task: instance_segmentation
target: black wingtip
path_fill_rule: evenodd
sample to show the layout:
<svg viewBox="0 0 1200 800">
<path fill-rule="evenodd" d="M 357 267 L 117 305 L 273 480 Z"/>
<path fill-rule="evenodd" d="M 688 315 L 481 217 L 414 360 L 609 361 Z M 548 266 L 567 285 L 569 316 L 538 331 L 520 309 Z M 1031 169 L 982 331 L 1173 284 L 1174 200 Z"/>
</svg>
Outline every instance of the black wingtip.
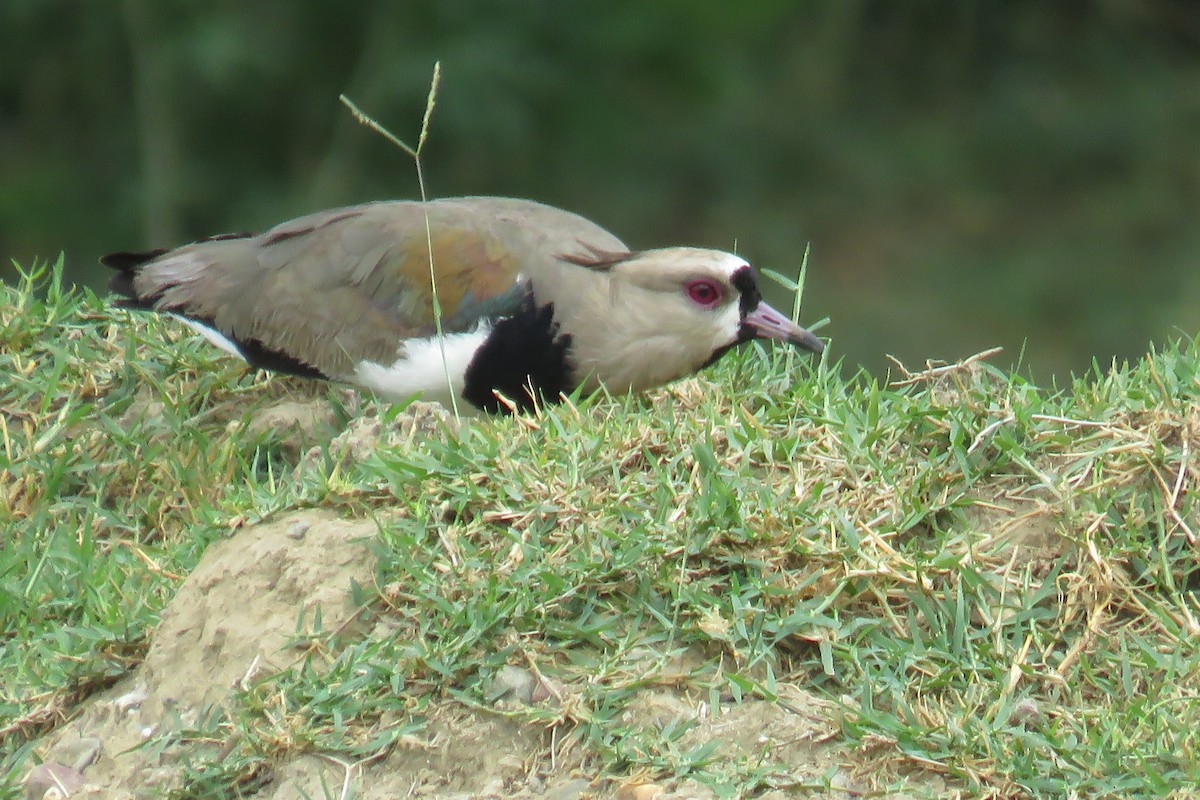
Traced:
<svg viewBox="0 0 1200 800">
<path fill-rule="evenodd" d="M 139 266 L 160 256 L 167 252 L 166 247 L 147 251 L 123 251 L 111 253 L 101 257 L 100 262 L 110 268 L 125 273 L 135 272 Z"/>
<path fill-rule="evenodd" d="M 108 283 L 109 290 L 123 298 L 114 304 L 118 307 L 136 309 L 151 309 L 155 298 L 140 297 L 134 283 L 139 267 L 167 252 L 166 248 L 140 252 L 124 251 L 104 255 L 100 259 L 101 263 L 117 272 L 110 279 Z"/>
</svg>

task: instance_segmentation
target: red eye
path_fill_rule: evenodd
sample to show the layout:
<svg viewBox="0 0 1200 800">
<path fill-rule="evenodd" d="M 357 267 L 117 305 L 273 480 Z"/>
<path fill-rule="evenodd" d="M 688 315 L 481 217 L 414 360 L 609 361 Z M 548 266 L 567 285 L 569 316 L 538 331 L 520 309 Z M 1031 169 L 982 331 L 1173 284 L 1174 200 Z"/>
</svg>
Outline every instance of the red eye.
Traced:
<svg viewBox="0 0 1200 800">
<path fill-rule="evenodd" d="M 716 305 L 721 299 L 723 295 L 721 287 L 713 281 L 705 279 L 691 281 L 686 284 L 686 290 L 690 299 L 697 304 L 707 308 Z"/>
</svg>

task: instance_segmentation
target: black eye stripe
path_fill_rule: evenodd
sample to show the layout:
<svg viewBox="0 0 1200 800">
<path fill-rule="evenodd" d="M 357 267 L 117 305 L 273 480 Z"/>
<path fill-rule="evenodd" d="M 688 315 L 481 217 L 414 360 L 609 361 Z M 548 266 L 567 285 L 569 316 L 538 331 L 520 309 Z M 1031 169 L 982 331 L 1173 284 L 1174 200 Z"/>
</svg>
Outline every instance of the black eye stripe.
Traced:
<svg viewBox="0 0 1200 800">
<path fill-rule="evenodd" d="M 756 276 L 751 266 L 739 267 L 732 275 L 730 281 L 733 286 L 740 293 L 739 308 L 741 316 L 745 317 L 756 309 L 762 300 Z"/>
</svg>

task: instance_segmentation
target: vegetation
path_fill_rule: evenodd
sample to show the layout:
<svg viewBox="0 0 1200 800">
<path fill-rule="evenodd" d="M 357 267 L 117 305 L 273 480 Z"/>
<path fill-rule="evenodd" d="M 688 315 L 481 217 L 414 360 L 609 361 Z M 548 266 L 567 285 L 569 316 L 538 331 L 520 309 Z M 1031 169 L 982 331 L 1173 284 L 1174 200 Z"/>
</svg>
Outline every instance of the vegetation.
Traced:
<svg viewBox="0 0 1200 800">
<path fill-rule="evenodd" d="M 896 374 L 890 383 L 755 347 L 647 398 L 592 398 L 523 418 L 480 421 L 400 447 L 383 444 L 361 462 L 294 471 L 294 459 L 273 442 L 227 425 L 285 391 L 288 383 L 246 370 L 173 324 L 110 310 L 90 291 L 63 288 L 60 265 L 29 269 L 0 298 L 0 632 L 0 796 L 15 798 L 35 740 L 140 662 L 160 610 L 211 543 L 235 525 L 314 505 L 379 521 L 377 587 L 360 587 L 364 615 L 392 630 L 344 643 L 319 630 L 300 664 L 255 678 L 224 712 L 199 721 L 188 736 L 233 741 L 226 758 L 192 765 L 191 796 L 218 796 L 291 754 L 319 751 L 355 762 L 422 731 L 429 704 L 451 698 L 468 706 L 489 706 L 488 683 L 505 664 L 533 664 L 571 691 L 571 703 L 506 712 L 594 750 L 612 774 L 691 775 L 735 797 L 788 783 L 787 765 L 764 759 L 730 765 L 678 745 L 681 732 L 630 728 L 621 711 L 645 681 L 640 652 L 702 651 L 708 662 L 685 682 L 693 692 L 776 700 L 797 683 L 844 707 L 839 740 L 856 747 L 864 772 L 881 786 L 899 785 L 911 769 L 932 769 L 976 796 L 1151 798 L 1200 783 L 1200 549 L 1200 342 L 1183 340 L 1127 365 L 1095 369 L 1052 392 L 982 361 Z"/>
</svg>

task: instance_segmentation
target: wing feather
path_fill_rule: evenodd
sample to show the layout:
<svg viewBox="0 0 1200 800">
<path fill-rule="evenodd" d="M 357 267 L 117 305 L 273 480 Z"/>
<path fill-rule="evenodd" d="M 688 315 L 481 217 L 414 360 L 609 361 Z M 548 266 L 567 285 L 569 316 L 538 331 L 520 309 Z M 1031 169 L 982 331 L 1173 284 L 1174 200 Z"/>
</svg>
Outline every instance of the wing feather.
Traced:
<svg viewBox="0 0 1200 800">
<path fill-rule="evenodd" d="M 110 265 L 123 271 L 113 282 L 132 271 L 133 305 L 176 312 L 216 328 L 229 338 L 309 365 L 330 378 L 347 377 L 363 359 L 387 364 L 401 355 L 403 340 L 433 335 L 435 326 L 430 274 L 431 253 L 445 331 L 468 331 L 482 319 L 513 313 L 525 295 L 526 279 L 546 269 L 559 268 L 562 253 L 625 250 L 620 240 L 582 217 L 534 202 L 501 198 L 460 198 L 428 202 L 382 202 L 316 213 L 285 222 L 259 235 L 211 240 L 152 255 L 151 259 L 135 266 L 129 253 L 115 255 Z"/>
</svg>

